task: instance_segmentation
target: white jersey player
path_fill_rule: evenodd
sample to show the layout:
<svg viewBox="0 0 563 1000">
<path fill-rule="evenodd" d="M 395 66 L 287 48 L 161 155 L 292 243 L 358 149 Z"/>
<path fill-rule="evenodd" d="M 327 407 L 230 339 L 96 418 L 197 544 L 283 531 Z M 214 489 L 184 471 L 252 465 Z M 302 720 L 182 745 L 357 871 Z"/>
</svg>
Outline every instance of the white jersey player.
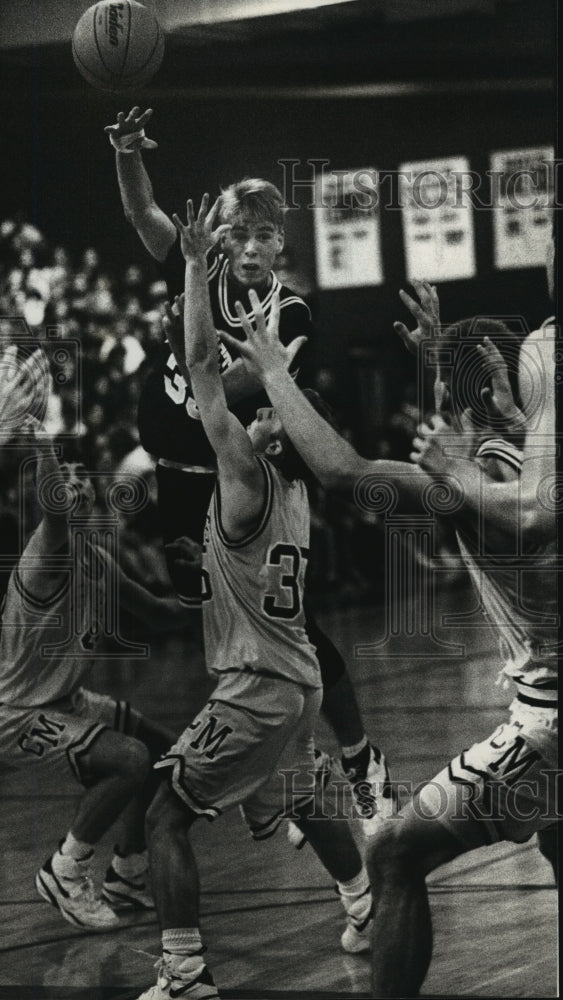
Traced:
<svg viewBox="0 0 563 1000">
<path fill-rule="evenodd" d="M 247 430 L 227 408 L 217 361 L 217 345 L 206 274 L 205 248 L 216 210 L 207 213 L 207 195 L 196 220 L 189 201 L 187 226 L 176 220 L 185 259 L 185 344 L 171 346 L 185 357 L 202 424 L 217 456 L 218 476 L 206 526 L 203 562 L 204 639 L 208 667 L 217 683 L 208 703 L 156 766 L 169 781 L 162 784 L 148 813 L 149 849 L 154 892 L 162 933 L 163 957 L 157 984 L 143 994 L 143 1000 L 168 1000 L 173 997 L 209 1000 L 219 994 L 203 959 L 199 923 L 197 871 L 187 832 L 200 815 L 211 819 L 239 804 L 255 839 L 271 837 L 288 809 L 339 886 L 348 921 L 341 942 L 347 952 L 369 949 L 371 898 L 365 868 L 346 824 L 312 816 L 315 794 L 313 732 L 322 697 L 321 675 L 315 653 L 304 628 L 303 591 L 309 540 L 309 512 L 303 463 L 287 439 L 274 409 L 261 408 Z M 273 298 L 272 313 L 279 317 L 279 297 Z M 250 303 L 259 305 L 258 296 L 251 290 Z"/>
<path fill-rule="evenodd" d="M 555 866 L 557 751 L 555 568 L 554 558 L 555 520 L 553 493 L 555 465 L 555 329 L 547 327 L 527 337 L 519 355 L 520 398 L 528 400 L 522 473 L 511 481 L 491 482 L 471 459 L 455 457 L 467 453 L 466 438 L 437 416 L 420 428 L 411 458 L 418 464 L 364 459 L 319 416 L 288 376 L 274 323 L 257 333 L 246 324 L 247 342 L 239 345 L 240 352 L 264 386 L 292 442 L 325 486 L 352 490 L 363 478 L 374 492 L 378 486 L 392 491 L 402 512 L 427 512 L 426 498 L 435 481 L 452 477 L 463 486 L 449 516 L 458 530 L 471 569 L 478 576 L 483 603 L 500 628 L 506 658 L 504 672 L 516 681 L 517 693 L 509 717 L 490 738 L 464 752 L 421 791 L 419 800 L 402 809 L 396 822 L 391 818 L 369 844 L 368 863 L 372 878 L 375 911 L 372 962 L 374 995 L 384 997 L 417 996 L 431 960 L 432 933 L 425 878 L 432 870 L 472 848 L 482 847 L 500 838 L 522 842 L 537 832 L 539 847 Z M 436 294 L 427 283 L 419 283 L 422 305 Z M 414 314 L 422 327 L 425 309 L 417 304 Z"/>
<path fill-rule="evenodd" d="M 35 421 L 38 456 L 38 497 L 44 513 L 11 574 L 3 606 L 0 642 L 0 767 L 29 775 L 40 784 L 78 783 L 84 792 L 68 834 L 57 851 L 36 874 L 36 887 L 41 896 L 59 909 L 64 918 L 76 926 L 101 931 L 113 929 L 120 921 L 109 903 L 154 907 L 147 879 L 147 861 L 144 838 L 144 816 L 155 789 L 150 766 L 169 744 L 170 734 L 132 709 L 129 704 L 88 690 L 83 684 L 95 661 L 97 643 L 116 620 L 116 599 L 135 615 L 164 629 L 185 626 L 188 615 L 176 599 L 158 599 L 120 572 L 110 555 L 90 540 L 101 533 L 89 532 L 88 519 L 94 499 L 93 488 L 82 466 L 59 465 L 50 443 Z M 112 863 L 107 871 L 101 899 L 90 875 L 95 845 L 127 806 L 126 817 Z M 81 530 L 71 531 L 72 517 Z"/>
</svg>

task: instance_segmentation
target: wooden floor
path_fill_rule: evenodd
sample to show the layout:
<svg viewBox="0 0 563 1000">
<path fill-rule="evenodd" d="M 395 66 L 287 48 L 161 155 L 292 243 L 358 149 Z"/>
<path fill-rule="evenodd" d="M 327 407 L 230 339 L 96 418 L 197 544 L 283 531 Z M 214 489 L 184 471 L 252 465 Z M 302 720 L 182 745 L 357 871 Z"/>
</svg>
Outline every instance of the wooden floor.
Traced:
<svg viewBox="0 0 563 1000">
<path fill-rule="evenodd" d="M 297 853 L 282 834 L 262 845 L 251 842 L 236 810 L 210 825 L 203 821 L 193 836 L 201 871 L 203 930 L 208 946 L 208 962 L 225 997 L 361 998 L 369 996 L 368 959 L 344 955 L 338 947 L 343 915 L 330 880 L 308 847 Z M 347 657 L 371 738 L 387 751 L 394 778 L 416 782 L 432 777 L 453 754 L 493 730 L 511 695 L 496 685 L 495 643 L 475 609 L 470 589 L 458 586 L 437 590 L 435 619 L 439 624 L 450 614 L 447 628 L 437 627 L 434 637 L 416 633 L 416 628 L 377 647 L 379 656 L 357 656 L 357 647 L 377 643 L 385 633 L 383 609 L 371 606 L 324 613 L 322 620 Z M 76 801 L 62 788 L 52 789 L 42 783 L 23 792 L 12 779 L 0 776 L 2 811 L 0 847 L 0 1000 L 81 1000 L 108 997 L 131 1000 L 154 981 L 153 961 L 159 956 L 159 935 L 155 917 L 132 917 L 116 932 L 102 936 L 77 932 L 34 894 L 33 875 L 67 829 Z M 520 846 L 506 844 L 472 853 L 433 874 L 429 880 L 435 935 L 434 959 L 422 994 L 443 997 L 556 997 L 557 898 L 550 869 L 533 842 Z M 96 668 L 93 687 L 129 697 L 137 707 L 180 731 L 201 705 L 208 688 L 200 653 L 183 638 L 153 643 L 151 661 L 128 664 L 107 661 Z M 103 871 L 113 843 L 111 832 L 98 850 L 98 874 Z M 335 751 L 334 739 L 322 723 L 318 743 Z M 458 651 L 442 643 L 459 643 Z"/>
</svg>

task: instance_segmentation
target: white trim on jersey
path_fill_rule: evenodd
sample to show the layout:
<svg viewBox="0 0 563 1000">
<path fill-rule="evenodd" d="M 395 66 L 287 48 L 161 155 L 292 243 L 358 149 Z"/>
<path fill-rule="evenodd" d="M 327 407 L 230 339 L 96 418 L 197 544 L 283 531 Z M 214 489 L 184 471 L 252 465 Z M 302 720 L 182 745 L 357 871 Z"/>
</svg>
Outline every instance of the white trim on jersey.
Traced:
<svg viewBox="0 0 563 1000">
<path fill-rule="evenodd" d="M 53 593 L 43 598 L 33 594 L 24 585 L 18 566 L 14 569 L 13 576 L 14 587 L 25 605 L 43 611 L 49 608 L 60 600 L 64 595 L 70 586 L 70 574 L 66 571 L 64 580 Z"/>
<path fill-rule="evenodd" d="M 184 803 L 194 812 L 211 820 L 216 818 L 221 815 L 222 810 L 214 806 L 205 806 L 197 802 L 193 795 L 185 786 L 184 781 L 185 762 L 183 756 L 170 754 L 154 764 L 154 769 L 172 768 L 172 773 L 170 776 L 170 780 L 172 788 Z"/>
<path fill-rule="evenodd" d="M 219 269 L 221 261 L 220 256 L 216 255 L 207 270 L 207 278 L 208 282 L 213 278 Z"/>
<path fill-rule="evenodd" d="M 313 319 L 312 318 L 311 310 L 307 304 L 300 296 L 293 294 L 284 299 L 280 301 L 280 309 L 292 304 L 299 304 L 304 305 L 309 315 L 309 319 Z"/>
<path fill-rule="evenodd" d="M 283 819 L 283 813 L 279 812 L 265 823 L 254 825 L 249 824 L 249 828 L 252 838 L 256 841 L 266 840 L 273 836 L 276 832 Z"/>
<path fill-rule="evenodd" d="M 110 728 L 104 723 L 96 723 L 80 736 L 78 740 L 71 744 L 66 749 L 66 754 L 70 765 L 79 782 L 83 784 L 83 779 L 80 772 L 80 758 L 84 757 L 89 751 L 93 744 L 102 733 Z"/>
<path fill-rule="evenodd" d="M 215 521 L 218 535 L 222 543 L 229 549 L 241 548 L 253 542 L 262 532 L 266 526 L 271 514 L 274 492 L 273 476 L 268 461 L 258 457 L 258 461 L 264 471 L 266 490 L 263 507 L 259 517 L 258 525 L 242 538 L 235 540 L 229 540 L 221 523 L 220 481 L 217 482 L 215 490 L 215 503 L 214 507 Z"/>
<path fill-rule="evenodd" d="M 523 455 L 522 451 L 504 439 L 500 438 L 490 438 L 481 443 L 476 453 L 476 457 L 492 457 L 500 459 L 513 467 L 516 471 L 521 472 L 523 460 Z"/>
<path fill-rule="evenodd" d="M 242 328 L 242 323 L 236 314 L 234 316 L 229 308 L 228 299 L 228 287 L 227 274 L 229 270 L 229 263 L 228 258 L 224 257 L 224 262 L 219 275 L 218 288 L 218 300 L 220 309 L 224 319 L 232 326 Z M 281 283 L 273 271 L 270 271 L 272 282 L 271 286 L 264 298 L 260 300 L 260 304 L 267 316 L 271 305 L 274 294 L 282 288 Z M 255 319 L 254 310 L 246 314 L 252 322 Z"/>
</svg>

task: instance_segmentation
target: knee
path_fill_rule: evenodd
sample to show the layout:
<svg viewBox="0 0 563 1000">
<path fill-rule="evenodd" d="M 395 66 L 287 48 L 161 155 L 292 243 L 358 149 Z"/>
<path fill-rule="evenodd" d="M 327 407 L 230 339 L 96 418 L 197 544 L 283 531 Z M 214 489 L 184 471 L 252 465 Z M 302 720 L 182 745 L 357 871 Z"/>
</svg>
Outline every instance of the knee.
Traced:
<svg viewBox="0 0 563 1000">
<path fill-rule="evenodd" d="M 366 864 L 369 872 L 372 885 L 376 885 L 386 878 L 391 878 L 395 875 L 401 876 L 416 868 L 416 853 L 411 839 L 406 835 L 401 823 L 390 819 L 381 828 L 376 835 L 370 839 L 366 856 Z"/>
<path fill-rule="evenodd" d="M 189 819 L 180 801 L 167 784 L 162 784 L 159 788 L 148 809 L 146 815 L 145 826 L 147 841 L 152 842 L 164 841 L 171 836 L 185 836 L 189 823 Z"/>
<path fill-rule="evenodd" d="M 137 788 L 143 785 L 149 776 L 151 769 L 151 758 L 148 748 L 137 739 L 131 738 L 121 748 L 117 762 L 117 768 L 120 775 L 129 786 Z"/>
</svg>

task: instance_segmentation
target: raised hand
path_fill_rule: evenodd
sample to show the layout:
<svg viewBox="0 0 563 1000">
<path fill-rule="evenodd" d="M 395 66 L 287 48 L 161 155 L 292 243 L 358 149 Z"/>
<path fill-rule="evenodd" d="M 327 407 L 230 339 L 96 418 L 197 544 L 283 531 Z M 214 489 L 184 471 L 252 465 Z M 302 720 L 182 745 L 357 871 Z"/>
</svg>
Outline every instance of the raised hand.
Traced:
<svg viewBox="0 0 563 1000">
<path fill-rule="evenodd" d="M 20 430 L 32 407 L 37 412 L 43 412 L 49 392 L 49 363 L 42 350 L 37 349 L 22 362 L 17 361 L 18 345 L 10 345 L 0 358 L 0 443 L 7 441 L 12 435 Z"/>
<path fill-rule="evenodd" d="M 465 410 L 460 421 L 461 431 L 456 430 L 446 423 L 440 415 L 435 415 L 430 418 L 429 422 L 420 424 L 417 429 L 417 435 L 413 440 L 413 450 L 410 455 L 410 460 L 428 472 L 435 475 L 447 475 L 451 472 L 453 462 L 472 457 L 476 436 L 476 430 L 472 422 L 471 411 Z"/>
<path fill-rule="evenodd" d="M 289 345 L 284 346 L 279 338 L 280 300 L 278 291 L 273 297 L 269 317 L 267 321 L 257 293 L 252 288 L 249 292 L 249 299 L 254 315 L 255 326 L 239 301 L 235 303 L 235 309 L 247 339 L 242 342 L 222 331 L 221 337 L 227 345 L 239 352 L 249 370 L 263 382 L 267 374 L 279 368 L 286 370 L 290 367 L 297 353 L 307 340 L 305 336 L 296 337 Z"/>
<path fill-rule="evenodd" d="M 144 126 L 152 116 L 153 112 L 150 108 L 141 113 L 140 107 L 134 106 L 126 116 L 122 111 L 117 114 L 117 123 L 105 127 L 104 130 L 109 137 L 111 143 L 118 152 L 132 152 L 142 149 L 154 149 L 158 147 L 158 143 L 146 137 L 144 131 Z"/>
<path fill-rule="evenodd" d="M 222 224 L 213 230 L 213 226 L 219 211 L 221 199 L 217 198 L 210 210 L 209 207 L 209 193 L 204 193 L 197 217 L 194 215 L 193 199 L 188 199 L 186 208 L 187 222 L 183 224 L 178 215 L 174 214 L 172 219 L 180 237 L 182 253 L 186 260 L 205 257 L 209 249 L 213 247 L 221 237 L 231 229 L 231 224 Z"/>
<path fill-rule="evenodd" d="M 397 321 L 393 324 L 395 330 L 401 338 L 410 352 L 417 354 L 420 344 L 426 340 L 436 340 L 439 334 L 440 324 L 439 299 L 435 286 L 431 285 L 427 281 L 413 279 L 412 284 L 420 300 L 420 304 L 403 290 L 399 291 L 400 298 L 416 320 L 417 325 L 413 330 L 409 330 L 404 323 Z"/>
<path fill-rule="evenodd" d="M 491 379 L 491 387 L 486 387 L 481 390 L 481 397 L 489 415 L 495 424 L 501 422 L 513 429 L 524 429 L 526 425 L 525 416 L 515 403 L 510 384 L 507 365 L 501 353 L 489 337 L 484 337 L 483 345 L 477 345 L 477 350 L 482 360 L 485 372 Z"/>
</svg>

